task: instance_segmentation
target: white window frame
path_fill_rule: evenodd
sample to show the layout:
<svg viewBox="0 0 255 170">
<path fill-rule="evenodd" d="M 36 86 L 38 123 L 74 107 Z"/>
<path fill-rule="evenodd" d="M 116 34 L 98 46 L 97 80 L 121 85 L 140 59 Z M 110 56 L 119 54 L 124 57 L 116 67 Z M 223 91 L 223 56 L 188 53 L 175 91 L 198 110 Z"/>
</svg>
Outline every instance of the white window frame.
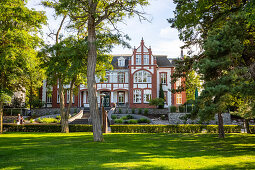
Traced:
<svg viewBox="0 0 255 170">
<path fill-rule="evenodd" d="M 118 66 L 120 67 L 124 67 L 125 65 L 125 60 L 123 59 L 119 59 L 118 62 Z"/>
<path fill-rule="evenodd" d="M 119 92 L 118 95 L 118 103 L 124 103 L 125 99 L 125 92 Z M 122 99 L 122 101 L 119 100 Z M 120 97 L 121 97 L 121 98 L 120 99 Z"/>
<path fill-rule="evenodd" d="M 48 94 L 50 93 L 47 93 L 47 96 L 46 100 L 47 104 L 51 104 L 52 102 L 52 94 L 50 97 Z"/>
<path fill-rule="evenodd" d="M 141 92 L 143 91 L 139 90 L 134 90 L 133 93 L 133 102 L 136 103 L 141 103 L 141 96 L 142 98 L 141 94 L 142 96 Z"/>
<path fill-rule="evenodd" d="M 70 101 L 70 90 L 67 90 L 66 93 L 67 99 L 67 103 L 71 102 Z"/>
<path fill-rule="evenodd" d="M 58 89 L 57 92 L 57 103 L 60 103 L 60 97 Z"/>
<path fill-rule="evenodd" d="M 167 73 L 163 72 L 161 73 L 160 74 L 160 80 L 161 84 L 167 84 Z"/>
<path fill-rule="evenodd" d="M 125 79 L 125 73 L 123 72 L 118 72 L 118 77 L 117 75 L 118 79 L 118 83 L 124 83 Z M 121 80 L 123 81 L 120 81 Z"/>
<path fill-rule="evenodd" d="M 134 83 L 151 83 L 152 81 L 152 76 L 150 72 L 143 70 L 139 71 L 134 74 Z"/>
<path fill-rule="evenodd" d="M 150 99 L 151 101 L 152 95 L 152 90 L 146 89 L 145 88 L 143 95 L 144 99 L 143 102 L 145 103 L 149 103 Z"/>
<path fill-rule="evenodd" d="M 182 94 L 176 94 L 176 104 L 182 104 Z"/>
<path fill-rule="evenodd" d="M 145 54 L 144 57 L 144 65 L 149 65 L 149 55 Z"/>
<path fill-rule="evenodd" d="M 141 54 L 137 54 L 136 57 L 136 65 L 141 65 Z"/>
<path fill-rule="evenodd" d="M 75 103 L 75 95 L 73 93 L 73 97 L 72 95 L 73 99 L 72 103 Z"/>
</svg>

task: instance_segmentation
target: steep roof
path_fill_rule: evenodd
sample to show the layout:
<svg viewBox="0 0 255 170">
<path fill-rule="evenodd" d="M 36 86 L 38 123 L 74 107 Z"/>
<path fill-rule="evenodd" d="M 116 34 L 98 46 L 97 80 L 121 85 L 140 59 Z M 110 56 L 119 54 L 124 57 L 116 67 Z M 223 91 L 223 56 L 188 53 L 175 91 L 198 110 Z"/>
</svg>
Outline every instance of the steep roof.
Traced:
<svg viewBox="0 0 255 170">
<path fill-rule="evenodd" d="M 127 69 L 128 67 L 129 61 L 129 57 L 130 59 L 131 55 L 116 55 L 115 57 L 114 55 L 111 63 L 115 69 Z M 124 67 L 119 67 L 118 64 L 118 59 L 121 57 L 125 59 L 125 63 Z"/>
<path fill-rule="evenodd" d="M 173 67 L 174 66 L 169 60 L 167 57 L 168 56 L 160 55 L 155 55 L 153 56 L 157 58 L 156 59 L 158 67 Z"/>
<path fill-rule="evenodd" d="M 111 64 L 112 62 L 113 67 L 116 69 L 126 69 L 128 68 L 129 60 L 131 56 L 132 55 L 114 55 Z M 153 55 L 156 59 L 158 67 L 174 67 L 174 63 L 173 61 L 172 63 L 173 59 L 169 59 L 166 55 Z M 118 59 L 121 57 L 125 59 L 125 66 L 123 67 L 119 67 L 118 64 Z"/>
</svg>

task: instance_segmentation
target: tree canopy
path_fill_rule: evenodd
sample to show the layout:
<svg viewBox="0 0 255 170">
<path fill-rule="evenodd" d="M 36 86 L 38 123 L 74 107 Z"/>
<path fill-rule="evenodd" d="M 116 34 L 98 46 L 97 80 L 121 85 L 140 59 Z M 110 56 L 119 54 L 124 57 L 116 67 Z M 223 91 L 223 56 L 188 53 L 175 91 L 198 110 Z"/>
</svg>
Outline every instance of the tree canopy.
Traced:
<svg viewBox="0 0 255 170">
<path fill-rule="evenodd" d="M 221 117 L 221 113 L 225 112 L 233 102 L 231 102 L 231 96 L 236 96 L 239 94 L 254 96 L 254 92 L 249 94 L 245 92 L 254 87 L 254 53 L 255 47 L 254 40 L 255 36 L 254 17 L 255 16 L 254 9 L 255 3 L 251 0 L 221 1 L 217 0 L 215 1 L 183 0 L 176 0 L 175 18 L 168 19 L 172 27 L 178 29 L 180 39 L 185 42 L 184 48 L 190 48 L 195 45 L 200 47 L 201 50 L 188 56 L 187 59 L 182 61 L 182 65 L 178 65 L 178 69 L 184 72 L 188 72 L 191 70 L 196 70 L 201 76 L 201 78 L 204 82 L 203 88 L 204 89 L 198 99 L 196 107 L 193 113 L 193 116 L 199 115 L 202 120 L 208 120 L 213 118 L 215 113 L 218 113 L 218 117 Z M 219 119 L 219 127 L 220 137 L 224 137 L 223 127 L 222 119 Z"/>
<path fill-rule="evenodd" d="M 11 99 L 13 92 L 20 90 L 26 86 L 26 82 L 29 81 L 29 75 L 33 70 L 37 68 L 38 61 L 36 49 L 42 41 L 37 35 L 41 25 L 46 23 L 46 18 L 43 12 L 36 11 L 28 9 L 25 5 L 24 1 L 20 0 L 2 0 L 0 3 L 0 31 L 1 35 L 0 40 L 0 83 L 1 81 L 0 90 L 0 104 L 1 124 L 2 128 L 2 112 L 3 103 Z"/>
</svg>

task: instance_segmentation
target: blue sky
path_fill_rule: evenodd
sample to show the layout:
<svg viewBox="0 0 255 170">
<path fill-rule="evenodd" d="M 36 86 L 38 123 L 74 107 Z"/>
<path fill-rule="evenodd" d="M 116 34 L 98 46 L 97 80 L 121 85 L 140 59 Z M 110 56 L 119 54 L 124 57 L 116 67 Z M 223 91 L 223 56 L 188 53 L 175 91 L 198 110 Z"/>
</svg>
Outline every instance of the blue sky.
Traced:
<svg viewBox="0 0 255 170">
<path fill-rule="evenodd" d="M 144 11 L 148 14 L 147 19 L 148 17 L 151 21 L 150 23 L 146 21 L 140 22 L 137 17 L 126 19 L 125 22 L 127 24 L 117 24 L 118 28 L 124 33 L 129 35 L 131 39 L 130 43 L 131 47 L 138 47 L 143 36 L 146 46 L 151 46 L 153 54 L 158 55 L 166 55 L 171 58 L 176 58 L 180 56 L 180 47 L 183 43 L 179 39 L 177 30 L 170 28 L 170 24 L 167 21 L 167 19 L 173 17 L 173 11 L 175 7 L 172 0 L 149 0 L 150 6 L 144 7 Z M 46 11 L 46 15 L 49 18 L 48 23 L 51 28 L 55 29 L 59 22 L 59 20 L 55 21 L 53 15 L 54 11 L 50 9 L 43 8 L 40 4 L 40 0 L 29 0 L 27 6 L 31 8 L 35 8 L 37 10 L 41 10 Z M 124 49 L 120 46 L 117 46 L 113 49 L 112 54 L 131 54 L 133 49 Z M 43 30 L 44 34 L 44 38 L 47 42 L 51 40 L 45 35 L 50 30 L 45 26 Z"/>
</svg>

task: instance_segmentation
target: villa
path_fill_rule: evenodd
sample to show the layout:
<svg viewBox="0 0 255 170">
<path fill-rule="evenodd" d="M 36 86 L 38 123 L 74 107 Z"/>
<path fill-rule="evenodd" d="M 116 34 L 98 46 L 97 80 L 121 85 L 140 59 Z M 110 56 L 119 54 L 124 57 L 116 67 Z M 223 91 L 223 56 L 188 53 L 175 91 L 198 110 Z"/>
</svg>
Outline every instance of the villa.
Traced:
<svg viewBox="0 0 255 170">
<path fill-rule="evenodd" d="M 107 73 L 104 81 L 102 83 L 101 78 L 96 77 L 96 83 L 98 100 L 98 104 L 101 105 L 102 101 L 99 96 L 104 93 L 104 106 L 109 107 L 116 103 L 119 107 L 123 106 L 131 108 L 153 108 L 156 106 L 150 106 L 148 100 L 159 97 L 160 84 L 161 84 L 164 92 L 165 103 L 164 107 L 166 108 L 172 105 L 178 105 L 186 103 L 186 93 L 183 92 L 175 94 L 171 93 L 171 89 L 180 86 L 183 79 L 178 79 L 177 83 L 171 84 L 171 76 L 175 70 L 173 60 L 164 55 L 153 55 L 150 47 L 146 47 L 143 40 L 141 40 L 140 46 L 133 49 L 133 53 L 128 55 L 117 55 L 113 56 L 112 64 L 114 69 L 107 71 Z M 50 92 L 50 96 L 46 87 L 47 83 L 45 80 L 41 89 L 41 100 L 46 103 L 45 107 L 59 108 L 60 99 L 58 93 L 58 85 L 54 86 Z M 89 107 L 87 86 L 83 85 L 79 85 L 78 94 L 73 96 L 73 107 Z M 70 99 L 70 91 L 67 90 L 65 98 L 65 104 L 69 103 Z M 68 89 L 68 85 L 64 87 Z"/>
</svg>

